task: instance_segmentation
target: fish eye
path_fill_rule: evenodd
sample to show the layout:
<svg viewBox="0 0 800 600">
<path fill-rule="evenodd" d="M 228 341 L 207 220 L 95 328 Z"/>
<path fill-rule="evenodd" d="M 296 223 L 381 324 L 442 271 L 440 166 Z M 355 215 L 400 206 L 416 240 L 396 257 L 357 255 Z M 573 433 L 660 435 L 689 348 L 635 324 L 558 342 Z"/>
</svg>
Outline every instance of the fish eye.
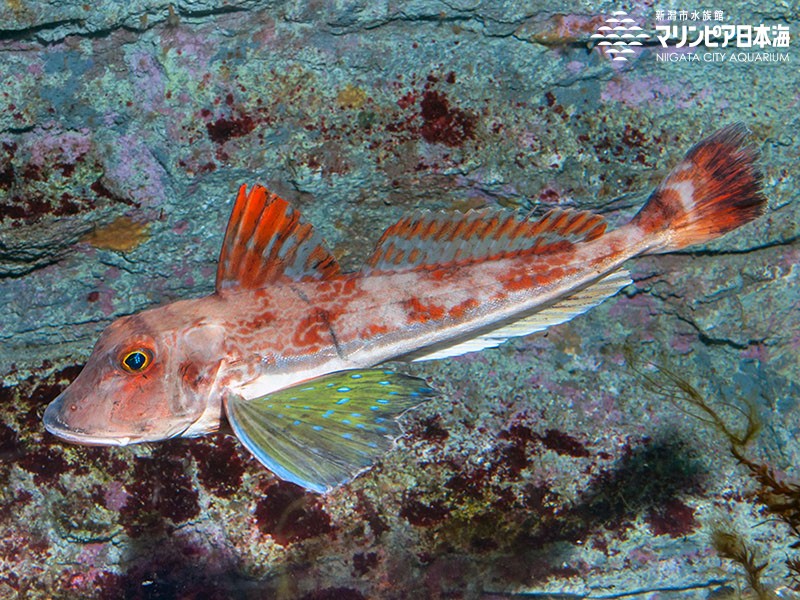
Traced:
<svg viewBox="0 0 800 600">
<path fill-rule="evenodd" d="M 121 365 L 124 370 L 131 373 L 139 373 L 145 370 L 151 363 L 153 359 L 152 351 L 142 348 L 137 348 L 126 353 L 121 360 Z"/>
</svg>

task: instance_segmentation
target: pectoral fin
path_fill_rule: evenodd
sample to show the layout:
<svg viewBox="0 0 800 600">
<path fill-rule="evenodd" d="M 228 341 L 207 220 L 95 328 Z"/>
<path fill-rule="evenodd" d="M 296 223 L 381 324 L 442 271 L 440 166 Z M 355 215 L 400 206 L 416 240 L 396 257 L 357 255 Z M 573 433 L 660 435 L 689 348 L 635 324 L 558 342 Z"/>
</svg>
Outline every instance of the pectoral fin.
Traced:
<svg viewBox="0 0 800 600">
<path fill-rule="evenodd" d="M 257 398 L 247 399 L 229 393 L 225 399 L 226 415 L 235 434 L 246 448 L 263 464 L 279 477 L 322 494 L 349 480 L 371 465 L 392 446 L 402 431 L 396 419 L 404 412 L 433 396 L 435 392 L 421 379 L 388 371 L 375 369 L 359 371 L 341 371 L 310 380 Z"/>
</svg>

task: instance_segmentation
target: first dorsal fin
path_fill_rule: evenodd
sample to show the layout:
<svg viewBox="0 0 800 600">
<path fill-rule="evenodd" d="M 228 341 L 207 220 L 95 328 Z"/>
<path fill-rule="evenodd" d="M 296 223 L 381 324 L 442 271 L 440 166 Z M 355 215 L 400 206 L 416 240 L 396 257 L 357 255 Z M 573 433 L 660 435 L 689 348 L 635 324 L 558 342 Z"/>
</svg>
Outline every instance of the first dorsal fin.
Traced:
<svg viewBox="0 0 800 600">
<path fill-rule="evenodd" d="M 227 228 L 219 259 L 216 283 L 217 293 L 233 288 L 250 289 L 261 288 L 283 277 L 295 280 L 308 279 L 326 279 L 340 274 L 339 266 L 335 259 L 324 247 L 321 237 L 316 234 L 311 225 L 303 221 L 298 213 L 284 200 L 257 184 L 247 193 L 246 185 L 241 185 Z"/>
<path fill-rule="evenodd" d="M 578 242 L 595 239 L 604 233 L 607 224 L 601 216 L 585 211 L 553 209 L 538 220 L 521 219 L 507 211 L 491 209 L 452 214 L 420 211 L 403 218 L 385 231 L 364 270 L 371 272 L 387 272 L 498 258 L 522 252 L 541 254 L 563 250 Z"/>
</svg>

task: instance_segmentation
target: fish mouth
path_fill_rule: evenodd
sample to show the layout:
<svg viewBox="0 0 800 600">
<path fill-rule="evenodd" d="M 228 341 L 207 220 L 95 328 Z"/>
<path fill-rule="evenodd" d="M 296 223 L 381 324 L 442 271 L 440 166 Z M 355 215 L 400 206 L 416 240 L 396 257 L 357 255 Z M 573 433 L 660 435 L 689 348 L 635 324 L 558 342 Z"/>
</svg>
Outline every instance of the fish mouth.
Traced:
<svg viewBox="0 0 800 600">
<path fill-rule="evenodd" d="M 122 446 L 137 442 L 131 436 L 99 436 L 67 424 L 61 417 L 63 412 L 64 394 L 62 393 L 46 407 L 43 417 L 43 423 L 46 430 L 53 435 L 67 442 L 84 445 L 103 446 Z"/>
</svg>

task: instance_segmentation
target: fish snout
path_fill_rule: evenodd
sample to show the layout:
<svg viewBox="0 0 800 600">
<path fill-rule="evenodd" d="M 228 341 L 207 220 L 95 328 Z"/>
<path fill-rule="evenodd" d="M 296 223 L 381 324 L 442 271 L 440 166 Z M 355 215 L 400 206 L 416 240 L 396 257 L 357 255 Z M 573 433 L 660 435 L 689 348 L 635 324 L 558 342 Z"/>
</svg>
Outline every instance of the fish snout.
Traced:
<svg viewBox="0 0 800 600">
<path fill-rule="evenodd" d="M 62 431 L 68 430 L 68 427 L 61 418 L 61 414 L 65 398 L 65 393 L 61 392 L 46 408 L 43 417 L 43 422 L 46 430 L 54 435 L 59 436 Z"/>
<path fill-rule="evenodd" d="M 56 436 L 71 442 L 74 435 L 82 433 L 75 430 L 64 420 L 63 415 L 65 410 L 66 398 L 66 392 L 63 392 L 46 407 L 43 417 L 43 423 L 47 431 Z"/>
<path fill-rule="evenodd" d="M 76 426 L 70 419 L 70 415 L 77 410 L 68 397 L 69 388 L 54 399 L 46 408 L 42 419 L 46 430 L 53 435 L 67 442 L 85 445 L 126 445 L 132 442 L 131 437 L 123 436 L 107 436 L 97 435 L 85 429 Z"/>
</svg>

